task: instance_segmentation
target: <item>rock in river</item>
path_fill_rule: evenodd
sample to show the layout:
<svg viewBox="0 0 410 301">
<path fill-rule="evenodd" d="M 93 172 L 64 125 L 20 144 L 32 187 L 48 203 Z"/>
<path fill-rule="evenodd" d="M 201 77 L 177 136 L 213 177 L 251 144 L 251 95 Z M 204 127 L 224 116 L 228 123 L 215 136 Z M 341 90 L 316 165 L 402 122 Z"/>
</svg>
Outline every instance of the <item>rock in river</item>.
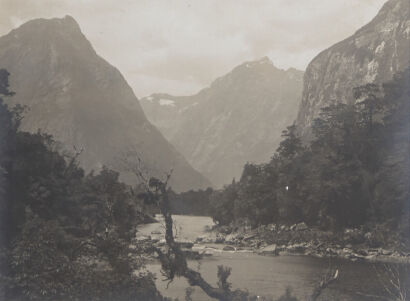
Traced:
<svg viewBox="0 0 410 301">
<path fill-rule="evenodd" d="M 263 248 L 258 251 L 259 254 L 270 255 L 278 255 L 278 251 L 279 251 L 276 244 L 272 244 L 272 245 L 267 246 Z"/>
</svg>

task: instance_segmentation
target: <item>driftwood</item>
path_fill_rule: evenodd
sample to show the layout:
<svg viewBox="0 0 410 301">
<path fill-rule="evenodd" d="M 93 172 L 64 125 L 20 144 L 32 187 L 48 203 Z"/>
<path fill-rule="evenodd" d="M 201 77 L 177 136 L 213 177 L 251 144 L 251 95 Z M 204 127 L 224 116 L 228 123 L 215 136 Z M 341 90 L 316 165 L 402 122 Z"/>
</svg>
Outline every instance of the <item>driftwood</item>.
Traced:
<svg viewBox="0 0 410 301">
<path fill-rule="evenodd" d="M 329 271 L 325 276 L 315 288 L 313 292 L 308 300 L 311 301 L 315 301 L 320 296 L 324 289 L 326 289 L 332 282 L 336 281 L 339 275 L 339 271 L 337 270 L 333 272 L 334 271 L 329 270 Z"/>
<path fill-rule="evenodd" d="M 244 301 L 269 300 L 259 296 L 253 295 L 246 291 L 236 290 L 231 290 L 226 278 L 230 275 L 230 270 L 223 267 L 219 267 L 218 277 L 220 273 L 226 275 L 221 277 L 217 287 L 212 286 L 204 279 L 200 273 L 188 267 L 186 258 L 179 245 L 175 241 L 173 231 L 173 222 L 170 209 L 170 205 L 167 188 L 167 184 L 172 172 L 168 174 L 165 183 L 155 178 L 151 178 L 146 186 L 147 190 L 145 197 L 156 203 L 160 210 L 165 222 L 165 238 L 167 247 L 165 251 L 156 247 L 152 247 L 152 251 L 156 252 L 161 263 L 163 276 L 165 277 L 164 281 L 172 282 L 175 276 L 185 278 L 191 286 L 196 286 L 200 288 L 210 297 L 222 301 Z M 338 269 L 334 272 L 329 272 L 314 290 L 308 301 L 315 301 L 320 296 L 324 289 L 338 278 Z"/>
<path fill-rule="evenodd" d="M 164 251 L 158 248 L 154 248 L 155 252 L 157 253 L 162 266 L 163 274 L 166 278 L 165 281 L 171 282 L 175 276 L 187 278 L 188 283 L 192 286 L 198 286 L 209 296 L 218 300 L 224 301 L 237 300 L 238 296 L 236 293 L 226 289 L 211 286 L 208 282 L 204 280 L 200 273 L 188 267 L 185 256 L 180 247 L 175 241 L 173 233 L 173 222 L 170 210 L 170 205 L 167 190 L 167 184 L 171 174 L 171 173 L 167 175 L 167 180 L 164 182 L 152 178 L 149 182 L 149 186 L 151 193 L 153 193 L 157 199 L 157 203 L 164 218 L 165 224 L 165 238 L 167 246 L 167 251 Z"/>
</svg>

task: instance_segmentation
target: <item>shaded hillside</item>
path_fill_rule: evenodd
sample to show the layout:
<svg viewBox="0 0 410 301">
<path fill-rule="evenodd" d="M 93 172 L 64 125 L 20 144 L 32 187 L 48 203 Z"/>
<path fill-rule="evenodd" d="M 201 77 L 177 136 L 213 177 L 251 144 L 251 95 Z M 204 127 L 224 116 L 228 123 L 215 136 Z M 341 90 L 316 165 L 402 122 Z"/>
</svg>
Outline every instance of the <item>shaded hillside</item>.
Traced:
<svg viewBox="0 0 410 301">
<path fill-rule="evenodd" d="M 9 103 L 27 106 L 20 129 L 35 133 L 39 129 L 54 136 L 68 151 L 84 149 L 79 158 L 82 167 L 89 171 L 93 169 L 99 170 L 104 165 L 121 172 L 121 177 L 131 183 L 135 183 L 135 179 L 130 171 L 138 164 L 138 156 L 144 164 L 143 168 L 150 174 L 161 177 L 173 167 L 172 187 L 177 190 L 208 187 L 209 183 L 203 176 L 193 169 L 185 159 L 165 140 L 161 134 L 146 118 L 134 93 L 119 71 L 97 55 L 89 42 L 81 32 L 79 26 L 73 18 L 68 16 L 62 19 L 40 19 L 31 21 L 12 31 L 7 35 L 0 38 L 0 67 L 7 69 L 10 73 L 11 90 L 16 92 L 15 97 L 9 99 Z"/>
</svg>

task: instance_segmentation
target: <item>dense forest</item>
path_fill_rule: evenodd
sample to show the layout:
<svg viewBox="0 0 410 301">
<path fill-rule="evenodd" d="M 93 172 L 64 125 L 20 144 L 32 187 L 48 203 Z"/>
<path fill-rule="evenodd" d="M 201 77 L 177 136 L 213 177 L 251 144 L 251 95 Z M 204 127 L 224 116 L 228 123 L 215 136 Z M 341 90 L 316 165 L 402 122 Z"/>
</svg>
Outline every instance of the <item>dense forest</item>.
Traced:
<svg viewBox="0 0 410 301">
<path fill-rule="evenodd" d="M 271 223 L 288 224 L 304 222 L 310 225 L 336 230 L 363 227 L 385 229 L 388 233 L 392 230 L 408 243 L 410 227 L 410 118 L 410 69 L 395 76 L 393 80 L 382 85 L 370 84 L 354 89 L 355 104 L 339 104 L 324 108 L 312 127 L 313 136 L 310 140 L 300 138 L 296 126 L 290 126 L 283 133 L 283 140 L 268 164 L 246 164 L 241 179 L 212 194 L 209 201 L 213 218 L 221 225 L 226 225 L 246 221 L 254 226 Z"/>
<path fill-rule="evenodd" d="M 138 246 L 133 250 L 128 247 L 135 236 L 135 226 L 147 218 L 142 212 L 143 205 L 136 196 L 136 191 L 118 181 L 118 174 L 105 168 L 98 174 L 86 174 L 77 164 L 76 157 L 80 151 L 73 155 L 64 155 L 50 136 L 41 133 L 33 134 L 17 131 L 24 108 L 17 107 L 9 110 L 2 99 L 0 99 L 0 185 L 0 296 L 0 300 L 164 300 L 155 288 L 152 274 L 141 271 L 143 264 Z M 13 93 L 8 90 L 8 72 L 0 69 L 0 97 L 10 97 Z"/>
<path fill-rule="evenodd" d="M 204 216 L 210 216 L 210 211 L 209 200 L 214 191 L 212 188 L 209 188 L 205 190 L 192 190 L 185 192 L 180 193 L 176 193 L 171 190 L 169 191 L 170 205 L 170 209 L 173 214 L 189 215 Z"/>
</svg>

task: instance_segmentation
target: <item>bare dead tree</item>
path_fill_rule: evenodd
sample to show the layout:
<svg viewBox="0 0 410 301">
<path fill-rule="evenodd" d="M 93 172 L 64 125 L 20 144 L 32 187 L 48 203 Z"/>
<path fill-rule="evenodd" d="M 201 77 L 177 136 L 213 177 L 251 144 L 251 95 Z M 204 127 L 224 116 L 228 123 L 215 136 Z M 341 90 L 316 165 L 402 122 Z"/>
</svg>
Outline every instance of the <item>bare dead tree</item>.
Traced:
<svg viewBox="0 0 410 301">
<path fill-rule="evenodd" d="M 375 271 L 378 277 L 379 281 L 382 286 L 384 290 L 392 300 L 403 301 L 407 300 L 407 297 L 410 293 L 410 289 L 404 282 L 405 275 L 409 275 L 408 267 L 403 265 L 403 271 L 400 271 L 399 265 L 395 264 L 384 264 L 380 267 L 374 266 Z"/>
<path fill-rule="evenodd" d="M 329 268 L 326 274 L 315 288 L 313 292 L 308 300 L 310 301 L 314 301 L 318 299 L 318 297 L 322 294 L 323 290 L 327 288 L 330 284 L 338 279 L 339 273 L 338 269 L 334 270 L 330 268 Z"/>
<path fill-rule="evenodd" d="M 67 165 L 64 171 L 64 173 L 65 175 L 73 169 L 73 167 L 76 167 L 78 163 L 78 159 L 84 150 L 84 149 L 82 146 L 79 150 L 74 144 L 73 149 L 74 152 L 69 154 L 63 152 L 63 154 L 62 154 L 65 159 L 67 163 Z"/>
<path fill-rule="evenodd" d="M 175 277 L 185 277 L 191 286 L 196 286 L 200 288 L 210 297 L 222 301 L 246 301 L 269 300 L 266 298 L 248 293 L 250 292 L 239 290 L 232 290 L 231 285 L 227 280 L 231 272 L 230 268 L 218 266 L 218 287 L 212 286 L 204 279 L 200 273 L 188 267 L 186 257 L 180 246 L 175 240 L 173 230 L 173 221 L 170 209 L 170 204 L 167 187 L 172 171 L 166 175 L 165 181 L 161 181 L 156 178 L 151 178 L 146 186 L 148 190 L 141 197 L 150 202 L 157 204 L 164 219 L 165 225 L 165 229 L 166 251 L 153 246 L 151 250 L 157 253 L 162 267 L 162 273 L 165 278 L 164 281 L 168 281 L 168 285 L 173 281 Z M 334 272 L 330 270 L 315 289 L 308 300 L 315 301 L 321 295 L 322 291 L 338 278 L 338 269 Z"/>
</svg>

